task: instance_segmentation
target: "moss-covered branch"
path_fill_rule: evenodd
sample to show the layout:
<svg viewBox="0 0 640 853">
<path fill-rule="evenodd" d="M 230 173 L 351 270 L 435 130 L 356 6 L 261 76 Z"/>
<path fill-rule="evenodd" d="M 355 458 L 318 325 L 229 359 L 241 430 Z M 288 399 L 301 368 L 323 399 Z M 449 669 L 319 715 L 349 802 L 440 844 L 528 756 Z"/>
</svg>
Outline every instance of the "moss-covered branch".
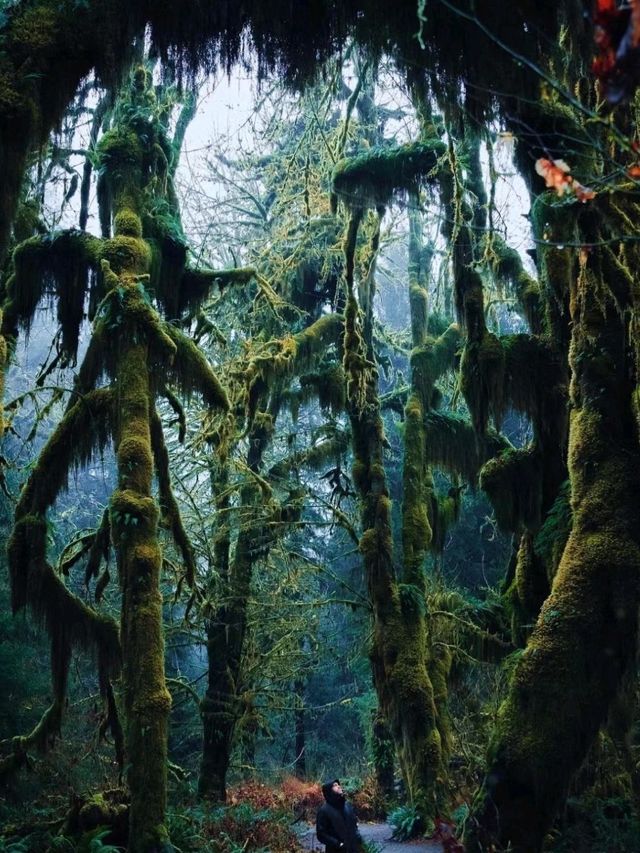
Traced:
<svg viewBox="0 0 640 853">
<path fill-rule="evenodd" d="M 374 148 L 356 157 L 342 160 L 335 167 L 332 179 L 333 191 L 344 200 L 349 207 L 355 208 L 387 206 L 395 193 L 415 191 L 420 185 L 436 179 L 439 167 L 439 160 L 446 151 L 446 146 L 439 138 L 427 141 L 410 143 L 402 146 L 385 148 Z"/>
<path fill-rule="evenodd" d="M 226 390 L 215 374 L 209 362 L 194 342 L 174 326 L 164 323 L 164 330 L 175 346 L 176 354 L 171 364 L 166 367 L 165 377 L 178 387 L 187 398 L 191 397 L 194 393 L 200 393 L 205 403 L 212 408 L 229 411 L 230 405 Z"/>
<path fill-rule="evenodd" d="M 72 230 L 58 233 L 51 238 L 38 236 L 27 239 L 17 247 L 13 255 L 14 272 L 7 284 L 7 299 L 4 309 L 4 326 L 6 331 L 15 335 L 16 326 L 29 329 L 37 306 L 43 298 L 56 303 L 58 320 L 61 331 L 62 350 L 69 359 L 75 360 L 77 350 L 80 327 L 84 318 L 84 304 L 90 285 L 96 286 L 99 266 L 100 240 L 83 232 Z"/>
<path fill-rule="evenodd" d="M 171 532 L 175 543 L 182 557 L 187 581 L 190 587 L 194 585 L 196 568 L 193 547 L 183 523 L 179 507 L 172 489 L 169 465 L 169 456 L 164 439 L 163 429 L 161 420 L 154 408 L 151 413 L 150 425 L 151 439 L 158 483 L 161 519 Z"/>
<path fill-rule="evenodd" d="M 270 479 L 276 480 L 286 478 L 288 473 L 301 467 L 305 467 L 311 470 L 319 470 L 331 461 L 338 459 L 345 454 L 349 444 L 350 437 L 348 432 L 337 431 L 335 435 L 325 439 L 310 447 L 292 454 L 272 467 L 269 473 Z"/>
<path fill-rule="evenodd" d="M 498 234 L 493 233 L 485 251 L 494 274 L 499 282 L 508 284 L 515 295 L 523 315 L 527 322 L 532 333 L 538 335 L 545 331 L 546 319 L 544 312 L 544 301 L 539 284 L 533 276 L 526 271 L 519 253 L 508 245 Z"/>
<path fill-rule="evenodd" d="M 477 437 L 471 424 L 465 419 L 454 414 L 445 414 L 431 410 L 425 417 L 425 439 L 427 456 L 430 464 L 452 474 L 458 474 L 472 485 L 476 485 L 481 468 L 486 462 L 510 446 L 507 440 L 490 429 L 483 437 Z"/>
</svg>

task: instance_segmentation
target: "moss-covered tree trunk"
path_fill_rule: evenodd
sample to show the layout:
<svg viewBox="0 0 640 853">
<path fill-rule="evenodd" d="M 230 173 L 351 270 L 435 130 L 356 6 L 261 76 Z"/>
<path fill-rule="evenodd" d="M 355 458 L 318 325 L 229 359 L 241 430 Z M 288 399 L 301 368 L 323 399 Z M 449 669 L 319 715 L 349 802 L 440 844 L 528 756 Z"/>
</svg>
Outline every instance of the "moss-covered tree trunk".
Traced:
<svg viewBox="0 0 640 853">
<path fill-rule="evenodd" d="M 241 664 L 247 619 L 247 611 L 254 560 L 250 531 L 242 531 L 238 539 L 228 588 L 225 592 L 226 602 L 207 623 L 208 680 L 206 693 L 200 705 L 203 723 L 203 743 L 199 782 L 200 793 L 216 801 L 224 802 L 226 797 L 226 783 L 235 730 L 242 713 L 242 703 L 238 688 L 241 675 Z M 249 498 L 245 491 L 242 506 L 246 508 Z M 255 498 L 254 490 L 250 486 L 247 490 Z"/>
<path fill-rule="evenodd" d="M 203 727 L 203 742 L 199 781 L 199 793 L 215 801 L 225 802 L 226 796 L 226 784 L 236 728 L 244 710 L 241 696 L 242 658 L 247 627 L 247 612 L 254 566 L 259 550 L 259 541 L 262 531 L 246 515 L 253 515 L 260 504 L 260 491 L 254 482 L 248 482 L 241 490 L 240 502 L 243 525 L 238 533 L 233 558 L 229 563 L 230 542 L 228 532 L 223 534 L 216 544 L 217 569 L 223 581 L 224 604 L 206 621 L 207 645 L 208 679 L 206 692 L 201 704 Z M 249 469 L 257 474 L 272 431 L 266 424 L 271 422 L 271 417 L 263 415 L 264 421 L 256 421 L 250 432 L 247 462 Z M 229 518 L 222 520 L 222 525 L 228 529 Z"/>
<path fill-rule="evenodd" d="M 640 578 L 640 455 L 632 408 L 633 376 L 623 322 L 607 291 L 617 274 L 615 263 L 603 265 L 606 247 L 583 254 L 581 270 L 571 286 L 570 301 L 572 325 L 570 360 L 572 371 L 569 458 L 573 513 L 573 526 L 548 599 L 544 604 L 501 711 L 491 753 L 489 769 L 474 815 L 476 822 L 468 850 L 486 850 L 494 841 L 519 853 L 537 853 L 574 774 L 586 756 L 627 671 L 635 661 Z"/>
<path fill-rule="evenodd" d="M 170 849 L 165 825 L 168 719 L 171 701 L 165 682 L 160 581 L 161 553 L 157 535 L 158 508 L 151 494 L 153 464 L 149 423 L 151 399 L 150 395 L 147 345 L 130 343 L 122 353 L 116 376 L 120 427 L 117 442 L 117 455 L 119 486 L 111 500 L 111 525 L 114 532 L 122 591 L 121 635 L 123 651 L 123 689 L 126 730 L 126 758 L 131 799 L 128 849 L 134 853 L 149 853 Z M 124 282 L 124 288 L 136 285 Z"/>
<path fill-rule="evenodd" d="M 424 606 L 424 582 L 417 586 L 413 575 L 410 582 L 401 585 L 395 576 L 391 521 L 391 507 L 384 466 L 384 429 L 380 411 L 377 384 L 377 372 L 370 335 L 373 293 L 369 293 L 366 303 L 370 314 L 361 320 L 353 286 L 354 258 L 358 228 L 362 218 L 361 212 L 357 210 L 352 213 L 346 239 L 346 278 L 349 291 L 345 319 L 344 365 L 347 378 L 347 401 L 352 433 L 354 459 L 353 476 L 361 501 L 361 533 L 360 545 L 373 615 L 373 637 L 370 655 L 374 682 L 381 710 L 390 726 L 410 801 L 424 818 L 433 817 L 436 811 L 436 789 L 441 762 L 440 739 L 436 724 L 436 712 L 428 668 L 427 629 Z M 415 507 L 421 521 L 418 537 L 429 536 L 426 508 L 421 504 Z M 374 281 L 371 268 L 367 274 L 370 289 Z"/>
<path fill-rule="evenodd" d="M 138 215 L 133 206 L 137 187 L 128 186 L 120 192 L 116 201 L 116 233 L 105 249 L 110 261 L 103 260 L 103 275 L 112 299 L 121 306 L 115 371 L 118 486 L 111 499 L 110 522 L 117 558 L 122 597 L 121 636 L 123 651 L 123 688 L 127 777 L 131 794 L 129 848 L 132 853 L 152 853 L 170 849 L 165 823 L 168 719 L 171 701 L 165 682 L 161 591 L 160 586 L 161 552 L 158 540 L 158 506 L 152 495 L 153 459 L 150 424 L 152 405 L 150 342 L 137 318 L 145 305 L 144 289 L 140 279 L 147 274 L 150 252 L 143 238 Z"/>
</svg>

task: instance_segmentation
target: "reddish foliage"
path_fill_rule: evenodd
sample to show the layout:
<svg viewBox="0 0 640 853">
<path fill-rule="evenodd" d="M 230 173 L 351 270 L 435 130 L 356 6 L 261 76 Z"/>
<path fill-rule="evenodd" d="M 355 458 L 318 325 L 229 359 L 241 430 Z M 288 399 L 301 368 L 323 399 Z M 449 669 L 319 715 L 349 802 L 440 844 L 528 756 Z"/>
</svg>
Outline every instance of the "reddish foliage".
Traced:
<svg viewBox="0 0 640 853">
<path fill-rule="evenodd" d="M 316 783 L 307 782 L 294 777 L 286 777 L 281 784 L 281 793 L 287 807 L 293 811 L 297 819 L 315 819 L 316 811 L 324 801 L 320 785 Z"/>
<path fill-rule="evenodd" d="M 283 806 L 282 800 L 276 787 L 253 781 L 246 781 L 231 788 L 230 788 L 227 794 L 227 804 L 232 806 L 247 803 L 257 810 L 266 809 L 281 810 Z"/>
<path fill-rule="evenodd" d="M 465 853 L 464 847 L 461 842 L 456 839 L 455 834 L 455 824 L 443 818 L 439 817 L 435 819 L 435 831 L 429 840 L 441 843 L 445 853 Z"/>
<path fill-rule="evenodd" d="M 248 803 L 255 809 L 270 809 L 291 813 L 295 819 L 315 819 L 316 811 L 324 801 L 319 784 L 305 781 L 292 777 L 287 777 L 278 785 L 274 784 L 268 785 L 254 781 L 246 781 L 231 788 L 228 792 L 227 801 L 229 805 Z"/>
<path fill-rule="evenodd" d="M 620 6 L 616 0 L 595 0 L 593 17 L 594 23 L 594 39 L 597 52 L 592 64 L 593 73 L 602 82 L 605 96 L 610 103 L 615 104 L 630 99 L 640 79 L 640 0 L 632 0 Z"/>
<path fill-rule="evenodd" d="M 570 174 L 570 167 L 562 160 L 551 160 L 544 158 L 539 158 L 535 164 L 536 171 L 540 176 L 544 178 L 546 186 L 555 190 L 558 195 L 562 197 L 565 193 L 574 195 L 578 200 L 584 203 L 595 198 L 596 193 L 592 190 L 584 186 L 574 179 Z"/>
<path fill-rule="evenodd" d="M 383 795 L 375 777 L 372 776 L 365 779 L 361 788 L 350 797 L 352 803 L 355 809 L 358 819 L 364 821 L 377 821 L 385 818 L 387 810 Z"/>
</svg>

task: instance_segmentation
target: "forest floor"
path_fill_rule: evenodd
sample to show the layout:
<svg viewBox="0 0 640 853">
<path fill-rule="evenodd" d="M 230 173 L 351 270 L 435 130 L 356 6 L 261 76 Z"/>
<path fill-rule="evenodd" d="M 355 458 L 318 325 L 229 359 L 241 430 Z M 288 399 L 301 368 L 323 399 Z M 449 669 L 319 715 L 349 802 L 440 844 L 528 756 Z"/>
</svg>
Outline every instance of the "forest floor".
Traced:
<svg viewBox="0 0 640 853">
<path fill-rule="evenodd" d="M 380 846 L 380 853 L 442 853 L 443 848 L 440 843 L 418 840 L 407 842 L 396 842 L 391 839 L 392 829 L 389 824 L 360 823 L 359 827 L 361 834 L 365 840 L 373 842 Z M 310 827 L 303 837 L 304 848 L 308 851 L 324 851 L 324 846 L 317 841 L 314 827 Z"/>
</svg>

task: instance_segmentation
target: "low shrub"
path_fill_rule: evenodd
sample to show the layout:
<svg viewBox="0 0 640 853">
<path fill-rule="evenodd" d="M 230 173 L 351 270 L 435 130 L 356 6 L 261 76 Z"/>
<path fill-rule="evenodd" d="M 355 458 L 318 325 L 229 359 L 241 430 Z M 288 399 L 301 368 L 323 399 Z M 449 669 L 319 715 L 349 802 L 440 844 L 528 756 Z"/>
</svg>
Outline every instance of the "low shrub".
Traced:
<svg viewBox="0 0 640 853">
<path fill-rule="evenodd" d="M 404 805 L 395 809 L 389 814 L 388 819 L 390 824 L 393 828 L 393 838 L 399 841 L 407 840 L 415 837 L 424 832 L 424 824 L 417 811 L 412 805 Z"/>
<path fill-rule="evenodd" d="M 359 786 L 350 797 L 352 803 L 354 807 L 359 820 L 373 822 L 386 819 L 388 805 L 380 788 L 375 777 L 369 776 L 360 782 Z"/>
<path fill-rule="evenodd" d="M 203 829 L 211 853 L 235 853 L 239 850 L 256 853 L 266 853 L 266 851 L 278 851 L 278 853 L 297 853 L 300 849 L 297 837 L 290 827 L 288 816 L 268 809 L 254 809 L 250 803 L 246 802 L 236 805 L 221 807 L 214 809 Z"/>
<path fill-rule="evenodd" d="M 292 810 L 296 820 L 314 820 L 317 811 L 324 801 L 320 784 L 308 782 L 294 777 L 286 777 L 281 783 L 280 788 L 286 807 Z"/>
<path fill-rule="evenodd" d="M 620 797 L 599 798 L 590 796 L 579 798 L 568 798 L 565 812 L 566 818 L 562 826 L 556 827 L 548 837 L 544 849 L 550 853 L 593 853 L 593 851 L 606 851 L 606 853 L 628 853 L 640 850 L 640 821 L 631 800 Z"/>
</svg>

